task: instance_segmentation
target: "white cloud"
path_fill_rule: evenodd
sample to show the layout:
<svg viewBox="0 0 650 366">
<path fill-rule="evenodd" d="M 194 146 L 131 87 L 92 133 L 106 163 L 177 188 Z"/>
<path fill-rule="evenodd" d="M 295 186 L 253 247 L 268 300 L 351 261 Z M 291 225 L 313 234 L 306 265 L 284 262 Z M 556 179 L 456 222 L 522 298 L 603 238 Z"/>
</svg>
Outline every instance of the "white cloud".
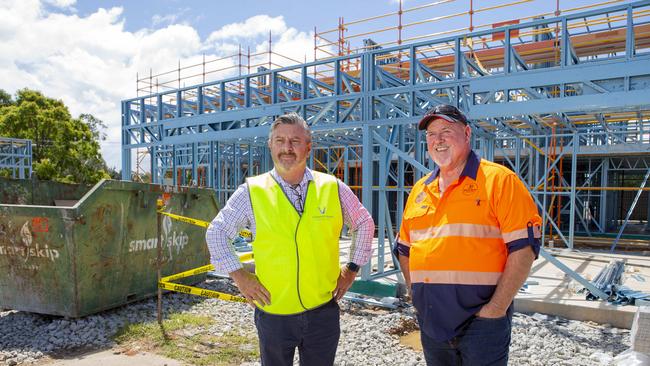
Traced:
<svg viewBox="0 0 650 366">
<path fill-rule="evenodd" d="M 174 14 L 162 15 L 157 14 L 152 17 L 152 26 L 155 27 L 163 23 L 172 24 L 178 19 L 178 14 Z"/>
<path fill-rule="evenodd" d="M 152 27 L 155 28 L 161 25 L 168 25 L 178 23 L 178 20 L 187 14 L 190 10 L 190 8 L 183 8 L 181 9 L 177 9 L 175 13 L 165 15 L 155 14 L 152 18 Z"/>
<path fill-rule="evenodd" d="M 68 8 L 75 4 L 77 0 L 45 0 L 45 2 L 53 6 L 60 8 Z"/>
<path fill-rule="evenodd" d="M 132 33 L 124 29 L 125 20 L 122 8 L 99 9 L 87 16 L 49 11 L 38 0 L 3 0 L 0 4 L 0 87 L 11 93 L 26 87 L 42 91 L 47 96 L 63 100 L 74 116 L 89 112 L 106 123 L 108 139 L 102 145 L 102 154 L 110 166 L 121 167 L 121 137 L 120 100 L 136 97 L 136 72 L 142 77 L 152 69 L 154 74 L 175 69 L 180 59 L 182 65 L 201 64 L 204 56 L 207 61 L 236 53 L 240 45 L 250 45 L 252 50 L 268 51 L 268 30 L 273 33 L 273 51 L 302 61 L 307 53 L 308 60 L 313 59 L 313 34 L 302 32 L 288 26 L 282 17 L 254 16 L 242 22 L 225 25 L 203 40 L 194 28 L 188 25 L 171 24 L 159 29 L 142 29 Z M 225 59 L 208 65 L 210 70 L 223 69 L 221 71 L 208 74 L 206 80 L 213 80 L 237 74 L 236 59 Z M 72 6 L 75 2 L 71 0 L 50 0 L 56 7 Z M 284 65 L 290 62 L 274 56 L 273 63 Z M 183 83 L 189 85 L 201 82 L 202 78 L 198 77 Z M 267 55 L 251 62 L 265 62 Z"/>
<path fill-rule="evenodd" d="M 250 39 L 258 37 L 268 37 L 270 31 L 272 35 L 277 35 L 281 34 L 287 30 L 287 26 L 282 16 L 275 17 L 271 17 L 267 15 L 257 15 L 247 19 L 246 21 L 238 23 L 234 23 L 223 26 L 222 28 L 210 34 L 207 40 L 208 43 L 226 40 L 235 40 Z"/>
</svg>

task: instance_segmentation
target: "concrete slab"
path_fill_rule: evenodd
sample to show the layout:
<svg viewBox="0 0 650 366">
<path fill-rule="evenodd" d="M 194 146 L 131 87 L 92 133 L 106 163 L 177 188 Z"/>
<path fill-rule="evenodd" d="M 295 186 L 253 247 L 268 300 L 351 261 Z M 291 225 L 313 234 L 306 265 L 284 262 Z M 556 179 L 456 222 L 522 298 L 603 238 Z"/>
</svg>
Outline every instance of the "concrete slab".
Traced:
<svg viewBox="0 0 650 366">
<path fill-rule="evenodd" d="M 623 306 L 610 304 L 604 301 L 589 301 L 585 299 L 585 293 L 577 293 L 582 287 L 554 265 L 540 257 L 533 265 L 528 281 L 533 281 L 539 284 L 529 285 L 525 292 L 520 292 L 515 299 L 515 310 L 522 312 L 536 312 L 561 316 L 571 319 L 611 324 L 616 327 L 630 329 L 637 307 L 628 305 Z M 577 251 L 548 249 L 556 258 L 588 280 L 592 279 L 612 260 L 625 259 L 626 267 L 623 277 L 623 284 L 635 290 L 650 293 L 650 257 L 628 254 L 612 254 L 607 252 L 585 251 Z"/>
</svg>

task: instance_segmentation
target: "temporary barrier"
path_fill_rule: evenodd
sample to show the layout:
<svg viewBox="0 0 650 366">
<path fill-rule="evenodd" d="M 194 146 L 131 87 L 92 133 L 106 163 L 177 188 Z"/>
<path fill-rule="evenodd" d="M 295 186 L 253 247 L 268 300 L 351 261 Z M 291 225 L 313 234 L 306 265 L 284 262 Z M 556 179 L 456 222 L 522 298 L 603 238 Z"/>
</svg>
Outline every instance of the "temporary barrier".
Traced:
<svg viewBox="0 0 650 366">
<path fill-rule="evenodd" d="M 173 283 L 172 281 L 208 272 L 214 270 L 214 266 L 211 264 L 205 266 L 162 278 L 159 282 L 159 286 L 161 289 L 178 292 L 195 295 L 206 297 L 215 298 L 228 301 L 243 302 L 247 301 L 242 297 L 197 287 Z M 252 252 L 239 258 L 242 262 L 252 258 Z"/>
</svg>

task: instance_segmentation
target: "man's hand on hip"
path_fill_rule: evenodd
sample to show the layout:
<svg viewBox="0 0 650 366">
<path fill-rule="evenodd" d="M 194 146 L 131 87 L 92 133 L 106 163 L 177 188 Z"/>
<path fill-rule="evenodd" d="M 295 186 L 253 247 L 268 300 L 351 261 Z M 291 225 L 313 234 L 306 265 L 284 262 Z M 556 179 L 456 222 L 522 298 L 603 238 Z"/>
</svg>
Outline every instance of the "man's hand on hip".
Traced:
<svg viewBox="0 0 650 366">
<path fill-rule="evenodd" d="M 357 273 L 349 269 L 344 265 L 341 269 L 337 282 L 337 285 L 333 292 L 333 296 L 338 302 L 342 298 L 351 286 L 354 281 L 356 277 Z"/>
<path fill-rule="evenodd" d="M 242 267 L 241 269 L 230 273 L 230 277 L 234 280 L 241 293 L 252 307 L 255 308 L 255 302 L 263 306 L 270 304 L 270 294 L 266 288 L 260 283 L 256 276 Z"/>
</svg>

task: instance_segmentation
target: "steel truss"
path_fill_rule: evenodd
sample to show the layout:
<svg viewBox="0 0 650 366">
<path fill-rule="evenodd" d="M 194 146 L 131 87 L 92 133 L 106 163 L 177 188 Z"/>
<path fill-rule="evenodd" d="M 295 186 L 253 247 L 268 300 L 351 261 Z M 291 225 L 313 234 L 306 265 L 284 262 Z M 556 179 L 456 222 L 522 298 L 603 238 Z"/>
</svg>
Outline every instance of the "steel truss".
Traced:
<svg viewBox="0 0 650 366">
<path fill-rule="evenodd" d="M 444 102 L 462 108 L 471 120 L 474 147 L 483 157 L 507 164 L 527 182 L 543 214 L 547 235 L 557 235 L 571 248 L 576 230 L 589 234 L 606 232 L 613 222 L 621 220 L 606 208 L 615 202 L 607 188 L 617 182 L 609 177 L 618 169 L 637 167 L 645 173 L 650 141 L 650 0 L 504 27 L 496 29 L 345 56 L 247 75 L 122 101 L 122 179 L 130 179 L 133 148 L 149 149 L 153 183 L 198 184 L 215 188 L 222 203 L 244 178 L 268 170 L 272 165 L 265 144 L 273 117 L 292 111 L 304 116 L 314 132 L 314 147 L 309 166 L 338 175 L 355 190 L 374 217 L 378 227 L 379 254 L 373 268 L 364 268 L 364 278 L 383 276 L 395 270 L 385 269 L 410 185 L 432 168 L 423 137 L 413 126 L 431 106 Z"/>
<path fill-rule="evenodd" d="M 10 173 L 12 178 L 22 179 L 31 178 L 32 170 L 32 144 L 31 140 L 7 138 L 0 137 L 0 170 L 6 170 Z"/>
</svg>

